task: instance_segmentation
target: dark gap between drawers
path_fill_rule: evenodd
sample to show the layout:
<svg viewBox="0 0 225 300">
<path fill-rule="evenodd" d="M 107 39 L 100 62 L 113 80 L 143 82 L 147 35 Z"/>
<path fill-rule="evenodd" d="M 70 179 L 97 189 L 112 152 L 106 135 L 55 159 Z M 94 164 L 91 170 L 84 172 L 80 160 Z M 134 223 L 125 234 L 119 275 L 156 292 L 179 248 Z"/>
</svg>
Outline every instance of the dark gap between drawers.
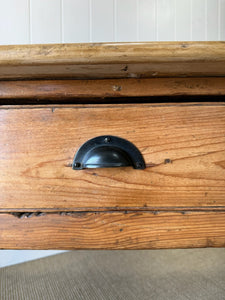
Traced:
<svg viewBox="0 0 225 300">
<path fill-rule="evenodd" d="M 99 98 L 101 97 L 95 98 L 74 98 L 52 99 L 51 98 L 45 99 L 38 99 L 34 98 L 30 99 L 3 99 L 5 98 L 0 99 L 0 105 L 34 105 L 47 104 L 45 105 L 52 104 L 116 104 L 150 103 L 169 103 L 200 102 L 198 103 L 205 102 L 225 102 L 225 95 L 214 95 L 216 96 L 208 95 L 200 95 L 195 96 L 191 95 L 181 95 L 177 96 L 170 96 L 136 97 L 111 97 Z"/>
</svg>

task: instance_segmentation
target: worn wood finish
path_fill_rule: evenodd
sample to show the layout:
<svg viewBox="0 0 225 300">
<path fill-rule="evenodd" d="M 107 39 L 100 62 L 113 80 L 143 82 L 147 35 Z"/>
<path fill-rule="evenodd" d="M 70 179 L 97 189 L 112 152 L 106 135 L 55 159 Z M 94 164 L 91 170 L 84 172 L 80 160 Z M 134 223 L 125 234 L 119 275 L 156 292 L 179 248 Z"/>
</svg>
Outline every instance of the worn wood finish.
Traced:
<svg viewBox="0 0 225 300">
<path fill-rule="evenodd" d="M 44 78 L 107 78 L 165 77 L 172 76 L 176 77 L 183 76 L 225 76 L 225 44 L 222 42 L 158 42 L 138 43 L 70 44 L 30 45 L 12 46 L 0 46 L 0 79 L 12 79 L 21 78 L 25 79 Z"/>
<path fill-rule="evenodd" d="M 123 79 L 89 80 L 48 80 L 0 81 L 0 99 L 8 99 L 3 103 L 11 103 L 11 101 L 16 99 L 47 100 L 63 100 L 70 99 L 74 102 L 79 101 L 82 99 L 93 99 L 89 101 L 97 101 L 94 99 L 105 98 L 104 102 L 108 102 L 106 98 L 117 97 L 143 97 L 160 96 L 197 95 L 199 96 L 204 95 L 225 95 L 225 77 L 218 78 L 212 77 L 207 78 L 156 78 L 134 79 Z"/>
<path fill-rule="evenodd" d="M 217 209 L 225 208 L 225 105 L 213 103 L 203 104 L 192 103 L 184 105 L 174 104 L 152 104 L 95 105 L 41 106 L 3 106 L 0 110 L 0 163 L 1 167 L 0 180 L 0 188 L 1 192 L 0 209 L 37 209 L 98 210 L 98 208 L 111 209 L 132 209 L 139 208 L 152 209 L 186 207 L 197 209 L 206 207 Z M 143 155 L 147 165 L 146 170 L 135 170 L 131 168 L 91 169 L 76 171 L 72 170 L 71 165 L 75 152 L 85 141 L 96 136 L 108 134 L 120 136 L 131 141 L 139 148 Z"/>
<path fill-rule="evenodd" d="M 159 212 L 155 214 L 151 212 L 130 212 L 126 213 L 122 212 L 90 212 L 88 213 L 74 213 L 67 215 L 63 214 L 48 214 L 40 216 L 29 215 L 29 217 L 19 218 L 9 214 L 0 214 L 0 249 L 7 249 L 149 249 L 172 248 L 217 247 L 225 247 L 225 212 L 187 212 L 184 214 L 181 212 Z"/>
</svg>

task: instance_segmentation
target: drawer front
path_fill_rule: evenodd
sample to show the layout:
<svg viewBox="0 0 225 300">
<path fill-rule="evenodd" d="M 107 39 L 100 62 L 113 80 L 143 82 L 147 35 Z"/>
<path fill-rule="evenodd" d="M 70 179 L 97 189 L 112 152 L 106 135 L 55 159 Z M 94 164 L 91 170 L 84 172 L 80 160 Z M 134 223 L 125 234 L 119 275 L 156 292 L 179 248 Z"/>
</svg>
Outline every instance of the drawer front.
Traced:
<svg viewBox="0 0 225 300">
<path fill-rule="evenodd" d="M 225 212 L 220 211 L 214 212 L 199 212 L 194 211 L 185 213 L 181 212 L 160 212 L 156 213 L 147 211 L 143 212 L 117 212 L 83 212 L 53 213 L 41 214 L 41 216 L 19 217 L 4 213 L 0 214 L 0 247 L 8 249 L 149 249 L 172 248 L 213 247 L 225 247 Z"/>
<path fill-rule="evenodd" d="M 0 211 L 12 211 L 17 209 L 28 210 L 69 210 L 74 211 L 79 210 L 144 209 L 142 210 L 188 208 L 223 209 L 225 205 L 225 107 L 224 103 L 180 104 L 167 104 L 82 105 L 44 106 L 1 106 L 0 111 L 0 163 L 1 167 L 0 178 Z M 136 170 L 131 167 L 73 170 L 71 166 L 75 153 L 82 144 L 90 139 L 101 135 L 115 135 L 126 139 L 134 143 L 143 155 L 147 167 L 143 170 Z"/>
</svg>

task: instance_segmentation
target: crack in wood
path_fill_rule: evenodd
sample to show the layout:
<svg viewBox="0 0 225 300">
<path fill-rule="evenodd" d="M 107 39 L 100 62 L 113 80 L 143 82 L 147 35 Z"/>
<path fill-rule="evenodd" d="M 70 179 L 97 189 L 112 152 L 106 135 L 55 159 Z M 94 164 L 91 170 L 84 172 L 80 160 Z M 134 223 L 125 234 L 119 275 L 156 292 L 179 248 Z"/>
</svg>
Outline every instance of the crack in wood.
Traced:
<svg viewBox="0 0 225 300">
<path fill-rule="evenodd" d="M 109 214 L 118 213 L 118 212 L 125 215 L 130 213 L 131 214 L 140 214 L 147 213 L 155 215 L 159 215 L 162 213 L 175 213 L 183 215 L 187 215 L 191 213 L 193 214 L 196 213 L 202 213 L 207 212 L 205 213 L 212 212 L 217 212 L 222 213 L 220 212 L 225 212 L 225 210 L 205 210 L 207 211 L 201 210 L 188 210 L 182 209 L 184 210 L 166 210 L 168 211 L 162 210 L 154 210 L 148 211 L 150 210 L 144 210 L 146 211 L 141 210 L 133 211 L 135 210 L 127 211 L 129 210 L 121 211 L 66 211 L 40 212 L 42 211 L 34 212 L 4 212 L 4 214 L 8 214 L 20 219 L 25 219 L 33 217 L 37 217 L 49 215 L 70 216 L 82 217 L 88 214 L 96 214 L 94 215 L 100 214 L 104 214 L 102 213 Z M 3 213 L 1 212 L 0 212 L 1 215 Z"/>
<path fill-rule="evenodd" d="M 42 212 L 10 212 L 12 213 L 8 213 L 20 219 L 29 218 L 36 216 L 38 217 L 46 215 L 46 213 Z"/>
</svg>

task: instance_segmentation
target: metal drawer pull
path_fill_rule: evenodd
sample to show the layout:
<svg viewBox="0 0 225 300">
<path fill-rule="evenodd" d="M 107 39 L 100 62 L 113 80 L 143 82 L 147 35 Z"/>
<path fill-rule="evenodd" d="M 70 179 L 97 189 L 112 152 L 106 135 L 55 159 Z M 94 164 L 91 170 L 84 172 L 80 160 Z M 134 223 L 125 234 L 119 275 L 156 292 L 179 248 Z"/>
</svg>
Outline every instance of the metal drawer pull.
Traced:
<svg viewBox="0 0 225 300">
<path fill-rule="evenodd" d="M 87 168 L 101 168 L 118 167 L 133 166 L 134 169 L 145 169 L 145 163 L 141 153 L 136 146 L 127 140 L 114 136 L 100 136 L 89 140 L 82 145 L 79 149 L 75 155 L 72 166 L 73 170 L 79 170 Z"/>
</svg>

